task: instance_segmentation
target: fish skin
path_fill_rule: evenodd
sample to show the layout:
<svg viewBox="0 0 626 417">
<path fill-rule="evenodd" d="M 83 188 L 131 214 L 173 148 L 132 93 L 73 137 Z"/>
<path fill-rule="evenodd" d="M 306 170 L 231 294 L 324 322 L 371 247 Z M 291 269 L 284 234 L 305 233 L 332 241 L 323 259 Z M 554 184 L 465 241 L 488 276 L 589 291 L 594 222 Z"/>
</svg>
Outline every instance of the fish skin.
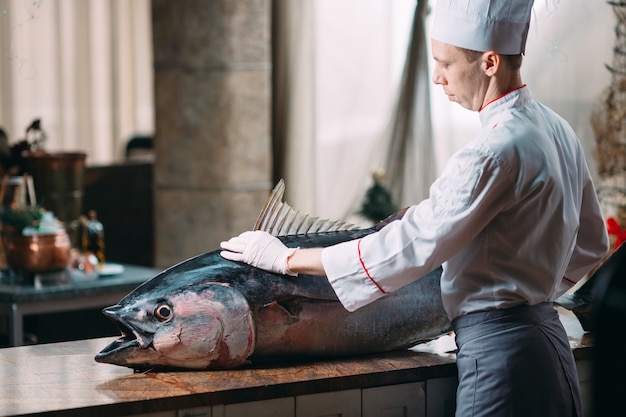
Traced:
<svg viewBox="0 0 626 417">
<path fill-rule="evenodd" d="M 450 324 L 441 302 L 439 283 L 441 272 L 440 267 L 412 284 L 352 313 L 342 307 L 326 277 L 306 276 L 292 277 L 268 272 L 222 258 L 217 250 L 197 256 L 165 270 L 132 291 L 116 305 L 104 309 L 103 313 L 121 327 L 122 336 L 103 349 L 94 359 L 98 362 L 130 367 L 138 370 L 157 367 L 192 369 L 219 369 L 232 368 L 259 360 L 281 360 L 306 357 L 334 357 L 381 352 L 406 348 L 449 332 Z M 278 237 L 289 246 L 308 247 L 321 247 L 361 237 L 378 230 L 379 226 L 370 228 Z M 159 321 L 155 312 L 159 306 L 167 306 L 172 313 L 169 321 Z"/>
</svg>

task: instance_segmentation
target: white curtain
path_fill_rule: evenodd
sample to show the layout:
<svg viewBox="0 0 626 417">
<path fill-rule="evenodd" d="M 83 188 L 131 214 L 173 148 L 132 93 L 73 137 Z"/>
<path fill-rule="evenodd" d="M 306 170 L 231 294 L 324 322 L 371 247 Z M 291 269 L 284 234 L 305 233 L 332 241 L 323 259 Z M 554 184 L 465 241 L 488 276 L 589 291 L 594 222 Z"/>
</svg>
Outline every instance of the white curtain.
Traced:
<svg viewBox="0 0 626 417">
<path fill-rule="evenodd" d="M 385 154 L 380 145 L 381 137 L 387 135 L 404 64 L 416 0 L 307 0 L 296 2 L 281 0 L 275 2 L 276 13 L 274 23 L 277 27 L 275 42 L 279 57 L 275 61 L 275 119 L 274 136 L 279 145 L 276 175 L 286 179 L 286 199 L 297 209 L 318 216 L 334 219 L 350 218 L 358 209 L 358 205 L 372 179 L 373 170 L 384 167 Z"/>
<path fill-rule="evenodd" d="M 315 183 L 315 123 L 313 106 L 315 102 L 314 82 L 313 13 L 315 0 L 273 0 L 273 38 L 274 84 L 273 106 L 274 176 L 276 181 L 285 177 L 286 199 L 291 205 L 304 213 L 315 213 L 314 195 Z"/>
<path fill-rule="evenodd" d="M 3 0 L 0 4 L 0 124 L 8 133 L 10 142 L 19 141 L 32 120 L 40 118 L 47 136 L 46 151 L 86 151 L 88 164 L 104 164 L 123 159 L 127 140 L 134 134 L 153 134 L 153 84 L 150 0 Z"/>
<path fill-rule="evenodd" d="M 385 166 L 387 180 L 385 182 L 389 188 L 395 204 L 400 208 L 410 206 L 428 197 L 430 186 L 436 177 L 436 165 L 431 123 L 429 61 L 425 24 L 428 7 L 427 1 L 420 1 L 416 4 L 410 39 L 400 86 L 398 91 L 394 114 L 391 119 L 390 134 L 383 137 L 379 142 L 387 156 Z"/>
</svg>

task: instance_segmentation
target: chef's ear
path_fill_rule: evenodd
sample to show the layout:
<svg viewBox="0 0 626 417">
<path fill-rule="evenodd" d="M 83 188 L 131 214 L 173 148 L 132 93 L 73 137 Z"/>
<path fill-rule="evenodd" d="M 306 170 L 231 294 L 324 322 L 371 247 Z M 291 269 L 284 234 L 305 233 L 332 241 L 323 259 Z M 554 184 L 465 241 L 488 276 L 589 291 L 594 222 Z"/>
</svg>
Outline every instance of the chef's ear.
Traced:
<svg viewBox="0 0 626 417">
<path fill-rule="evenodd" d="M 498 54 L 493 51 L 486 51 L 482 56 L 482 66 L 483 70 L 487 76 L 494 76 L 497 72 L 502 61 L 502 57 Z"/>
</svg>

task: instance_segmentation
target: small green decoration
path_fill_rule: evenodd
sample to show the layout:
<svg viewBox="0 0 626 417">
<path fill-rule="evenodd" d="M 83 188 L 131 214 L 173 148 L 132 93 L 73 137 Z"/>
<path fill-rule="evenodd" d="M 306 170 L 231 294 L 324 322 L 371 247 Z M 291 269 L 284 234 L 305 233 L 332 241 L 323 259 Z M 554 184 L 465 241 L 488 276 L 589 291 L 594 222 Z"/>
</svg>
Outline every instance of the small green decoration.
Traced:
<svg viewBox="0 0 626 417">
<path fill-rule="evenodd" d="M 0 221 L 4 227 L 5 232 L 10 231 L 21 233 L 24 228 L 28 226 L 37 226 L 42 218 L 45 211 L 44 209 L 38 206 L 25 206 L 21 207 L 11 206 L 0 206 Z"/>
<path fill-rule="evenodd" d="M 384 178 L 384 174 L 381 170 L 377 170 L 372 175 L 374 183 L 366 192 L 360 211 L 357 213 L 374 222 L 378 222 L 397 212 L 399 210 L 392 200 L 392 197 L 390 193 L 382 184 Z"/>
</svg>

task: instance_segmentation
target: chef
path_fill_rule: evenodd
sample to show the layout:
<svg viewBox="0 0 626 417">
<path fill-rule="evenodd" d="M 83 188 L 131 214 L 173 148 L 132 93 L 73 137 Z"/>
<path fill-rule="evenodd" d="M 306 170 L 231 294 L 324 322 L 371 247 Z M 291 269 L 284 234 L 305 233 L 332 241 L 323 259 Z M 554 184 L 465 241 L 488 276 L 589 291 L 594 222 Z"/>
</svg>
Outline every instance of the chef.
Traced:
<svg viewBox="0 0 626 417">
<path fill-rule="evenodd" d="M 401 219 L 392 222 L 375 234 L 326 248 L 287 248 L 277 239 L 262 231 L 247 232 L 222 243 L 223 257 L 283 274 L 326 275 L 345 308 L 353 311 L 418 279 L 442 264 L 441 291 L 444 306 L 455 330 L 459 379 L 456 416 L 583 416 L 576 368 L 568 339 L 552 302 L 579 281 L 608 252 L 608 239 L 600 207 L 579 139 L 567 122 L 550 109 L 533 99 L 529 86 L 522 82 L 520 70 L 530 23 L 533 0 L 438 0 L 435 7 L 431 41 L 434 63 L 433 82 L 441 87 L 449 100 L 477 113 L 483 128 L 449 159 L 440 177 L 432 184 L 428 198 L 409 208 Z"/>
</svg>

